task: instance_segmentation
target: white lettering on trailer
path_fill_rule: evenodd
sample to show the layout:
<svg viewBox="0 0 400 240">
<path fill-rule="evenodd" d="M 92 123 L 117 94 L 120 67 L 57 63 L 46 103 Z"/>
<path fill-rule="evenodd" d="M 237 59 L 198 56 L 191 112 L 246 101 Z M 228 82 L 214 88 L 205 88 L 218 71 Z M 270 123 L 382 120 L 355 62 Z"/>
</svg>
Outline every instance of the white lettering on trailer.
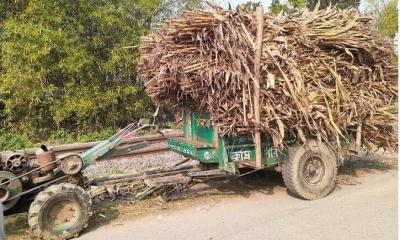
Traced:
<svg viewBox="0 0 400 240">
<path fill-rule="evenodd" d="M 231 157 L 231 159 L 235 161 L 250 160 L 250 153 L 252 153 L 248 150 L 239 150 L 241 151 L 232 152 L 230 153 Z"/>
<path fill-rule="evenodd" d="M 266 147 L 264 151 L 265 156 L 268 158 L 274 158 L 278 157 L 278 150 L 274 147 Z"/>
</svg>

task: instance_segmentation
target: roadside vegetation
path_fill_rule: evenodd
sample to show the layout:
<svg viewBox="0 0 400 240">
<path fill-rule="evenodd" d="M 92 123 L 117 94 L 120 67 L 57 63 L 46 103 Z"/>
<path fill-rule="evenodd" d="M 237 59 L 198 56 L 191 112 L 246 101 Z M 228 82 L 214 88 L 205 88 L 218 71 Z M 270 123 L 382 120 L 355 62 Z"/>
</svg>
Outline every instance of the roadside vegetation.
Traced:
<svg viewBox="0 0 400 240">
<path fill-rule="evenodd" d="M 139 37 L 149 32 L 151 27 L 165 18 L 174 16 L 184 9 L 195 7 L 199 1 L 188 0 L 184 1 L 170 0 L 166 1 L 156 0 L 119 1 L 103 0 L 76 1 L 28 0 L 5 0 L 0 3 L 0 151 L 29 147 L 43 141 L 54 143 L 84 142 L 107 138 L 117 129 L 141 118 L 151 116 L 154 110 L 154 106 L 146 95 L 136 73 Z"/>
</svg>

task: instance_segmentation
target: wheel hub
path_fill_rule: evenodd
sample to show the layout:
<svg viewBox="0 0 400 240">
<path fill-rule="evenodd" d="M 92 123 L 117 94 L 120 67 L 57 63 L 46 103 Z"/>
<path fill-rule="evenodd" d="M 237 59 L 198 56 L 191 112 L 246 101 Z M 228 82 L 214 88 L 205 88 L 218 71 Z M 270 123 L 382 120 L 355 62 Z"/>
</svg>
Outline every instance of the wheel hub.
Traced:
<svg viewBox="0 0 400 240">
<path fill-rule="evenodd" d="M 73 155 L 66 158 L 61 161 L 60 167 L 63 172 L 68 175 L 73 175 L 78 173 L 81 171 L 83 164 L 82 160 L 79 156 Z"/>
<path fill-rule="evenodd" d="M 309 184 L 318 184 L 322 179 L 325 173 L 325 167 L 323 161 L 319 158 L 315 157 L 311 157 L 313 158 L 308 159 L 305 164 L 303 168 L 303 174 L 305 181 Z"/>
<path fill-rule="evenodd" d="M 0 200 L 2 203 L 4 207 L 4 211 L 9 209 L 13 207 L 18 202 L 19 198 L 19 197 L 9 200 L 7 200 L 17 195 L 23 191 L 21 180 L 17 179 L 13 180 L 10 182 L 9 180 L 13 179 L 16 177 L 13 173 L 6 171 L 0 171 Z"/>
<path fill-rule="evenodd" d="M 49 230 L 60 232 L 69 229 L 75 224 L 76 224 L 80 215 L 79 208 L 77 204 L 73 201 L 69 200 L 64 200 L 56 202 L 53 206 L 49 208 L 47 216 Z"/>
<path fill-rule="evenodd" d="M 28 160 L 25 155 L 21 154 L 15 154 L 8 157 L 8 158 L 5 162 L 5 167 L 6 169 L 11 171 L 12 172 L 17 173 L 22 171 L 28 167 Z"/>
<path fill-rule="evenodd" d="M 6 201 L 9 197 L 10 195 L 10 191 L 5 187 L 0 187 L 0 202 L 2 203 Z"/>
</svg>

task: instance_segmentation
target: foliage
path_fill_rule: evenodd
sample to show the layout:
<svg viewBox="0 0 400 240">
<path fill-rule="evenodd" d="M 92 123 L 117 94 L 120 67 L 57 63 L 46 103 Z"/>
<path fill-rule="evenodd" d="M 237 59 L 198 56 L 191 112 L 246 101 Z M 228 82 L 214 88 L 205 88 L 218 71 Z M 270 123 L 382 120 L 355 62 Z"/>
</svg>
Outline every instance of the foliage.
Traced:
<svg viewBox="0 0 400 240">
<path fill-rule="evenodd" d="M 85 1 L 73 0 L 1 0 L 0 6 L 0 128 L 7 129 L 8 134 L 16 133 L 26 135 L 33 143 L 49 140 L 63 143 L 77 141 L 91 141 L 105 138 L 116 129 L 142 117 L 151 115 L 154 108 L 143 90 L 143 86 L 137 76 L 136 67 L 138 56 L 137 46 L 140 36 L 148 33 L 153 23 L 158 23 L 166 18 L 177 16 L 183 9 L 203 7 L 204 0 L 119 0 L 89 0 Z"/>
<path fill-rule="evenodd" d="M 98 132 L 94 132 L 83 134 L 79 134 L 76 138 L 76 142 L 90 142 L 95 141 L 108 139 L 110 137 L 115 133 L 113 130 L 109 129 L 105 129 L 103 130 Z"/>
<path fill-rule="evenodd" d="M 22 11 L 26 6 L 28 2 L 28 0 L 4 0 L 0 1 L 0 10 L 1 8 L 0 15 L 0 21 L 1 21 L 9 17 Z"/>
<path fill-rule="evenodd" d="M 390 0 L 387 4 L 383 6 L 381 11 L 377 18 L 376 23 L 375 25 L 379 33 L 383 35 L 394 39 L 396 32 L 398 32 L 398 19 L 397 4 L 397 0 Z"/>
<path fill-rule="evenodd" d="M 288 11 L 288 5 L 287 3 L 283 4 L 281 4 L 279 0 L 273 0 L 270 6 L 269 7 L 269 11 L 273 13 L 278 14 L 282 12 L 283 13 L 287 13 Z"/>
<path fill-rule="evenodd" d="M 282 12 L 286 14 L 293 14 L 305 8 L 306 7 L 311 10 L 313 10 L 316 6 L 318 2 L 320 3 L 319 8 L 319 9 L 323 9 L 328 7 L 330 5 L 334 6 L 335 5 L 339 8 L 345 9 L 346 8 L 352 7 L 357 8 L 360 4 L 360 0 L 289 0 L 285 3 L 282 3 L 278 0 L 272 0 L 272 2 L 269 8 L 270 11 L 276 14 Z"/>
<path fill-rule="evenodd" d="M 320 3 L 319 8 L 319 9 L 323 9 L 328 7 L 329 5 L 336 6 L 339 8 L 344 9 L 352 7 L 357 8 L 359 7 L 361 1 L 359 0 L 307 0 L 307 4 L 306 4 L 308 9 L 314 9 L 318 2 Z"/>
<path fill-rule="evenodd" d="M 70 133 L 61 129 L 53 132 L 52 133 L 47 141 L 47 144 L 61 144 L 79 142 L 90 142 L 95 141 L 104 140 L 112 136 L 115 132 L 113 129 L 104 129 L 100 131 L 85 133 L 75 133 L 77 132 Z"/>
<path fill-rule="evenodd" d="M 206 7 L 206 1 L 204 0 L 161 0 L 153 18 L 153 22 L 154 24 L 158 24 L 164 20 L 168 18 L 174 18 L 180 15 L 182 11 L 186 10 L 195 9 L 202 9 Z"/>
<path fill-rule="evenodd" d="M 295 13 L 304 8 L 306 3 L 305 0 L 288 0 L 288 2 L 286 3 L 280 3 L 280 1 L 278 0 L 272 0 L 272 2 L 270 6 L 269 7 L 269 11 L 276 14 L 282 13 L 291 14 Z"/>
<path fill-rule="evenodd" d="M 34 138 L 46 138 L 53 129 L 64 129 L 68 131 L 90 132 L 125 125 L 133 119 L 140 117 L 152 108 L 150 102 L 144 93 L 136 74 L 137 49 L 124 47 L 137 45 L 139 36 L 146 34 L 159 4 L 159 0 L 124 0 L 120 1 L 102 0 L 74 1 L 31 0 L 19 13 L 13 12 L 0 23 L 3 33 L 0 38 L 1 53 L 0 68 L 0 98 L 5 106 L 3 113 L 6 119 L 5 123 L 7 128 L 28 134 Z"/>
<path fill-rule="evenodd" d="M 61 129 L 56 131 L 55 131 L 49 136 L 47 140 L 43 143 L 49 145 L 58 144 L 63 144 L 79 142 L 89 142 L 103 140 L 108 138 L 113 135 L 115 131 L 111 129 L 106 129 L 97 132 L 83 133 L 73 134 L 75 133 L 68 133 Z M 0 129 L 0 151 L 9 151 L 29 148 L 33 147 L 38 146 L 42 143 L 32 143 L 27 136 L 15 134 L 4 129 Z"/>
<path fill-rule="evenodd" d="M 249 11 L 255 11 L 257 7 L 261 5 L 261 2 L 255 2 L 249 1 L 246 3 L 241 5 L 243 8 Z"/>
<path fill-rule="evenodd" d="M 12 150 L 23 149 L 32 146 L 32 144 L 26 136 L 22 136 L 10 133 L 5 130 L 0 128 L 0 151 L 8 150 Z"/>
</svg>

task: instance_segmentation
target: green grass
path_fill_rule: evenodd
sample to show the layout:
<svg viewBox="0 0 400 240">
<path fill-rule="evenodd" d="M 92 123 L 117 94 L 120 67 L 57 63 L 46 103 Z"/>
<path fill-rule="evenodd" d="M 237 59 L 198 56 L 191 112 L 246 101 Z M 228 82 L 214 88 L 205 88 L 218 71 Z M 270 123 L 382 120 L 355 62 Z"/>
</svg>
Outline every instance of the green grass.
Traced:
<svg viewBox="0 0 400 240">
<path fill-rule="evenodd" d="M 28 238 L 29 237 L 27 231 L 28 233 L 29 227 L 27 217 L 27 213 L 18 213 L 20 214 L 15 214 L 8 216 L 5 217 L 5 222 L 4 222 L 7 239 L 12 239 L 12 237 L 18 237 L 15 239 L 20 239 L 24 237 Z"/>
<path fill-rule="evenodd" d="M 0 128 L 0 151 L 11 150 L 23 149 L 29 147 L 33 145 L 30 141 L 26 136 L 13 133 L 4 129 Z"/>
</svg>

